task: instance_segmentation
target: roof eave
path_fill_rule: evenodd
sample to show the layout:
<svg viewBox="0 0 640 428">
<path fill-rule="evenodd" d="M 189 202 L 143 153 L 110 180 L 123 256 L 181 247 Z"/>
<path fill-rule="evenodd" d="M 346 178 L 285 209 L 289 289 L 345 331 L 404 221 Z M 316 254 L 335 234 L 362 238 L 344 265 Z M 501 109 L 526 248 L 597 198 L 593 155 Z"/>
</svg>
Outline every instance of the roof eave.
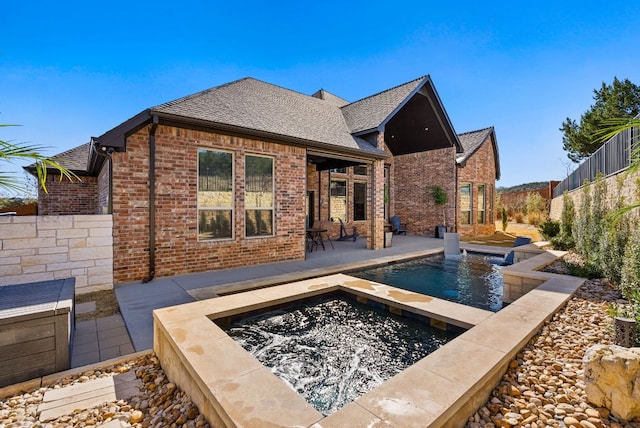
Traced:
<svg viewBox="0 0 640 428">
<path fill-rule="evenodd" d="M 385 159 L 389 157 L 388 154 L 380 150 L 376 152 L 370 152 L 363 150 L 338 146 L 333 144 L 310 140 L 274 133 L 217 122 L 183 116 L 157 111 L 149 110 L 151 116 L 157 116 L 164 124 L 182 127 L 188 125 L 209 130 L 216 130 L 240 136 L 259 138 L 270 142 L 279 143 L 283 143 L 295 146 L 307 148 L 309 147 L 329 151 L 343 153 L 368 159 Z"/>
</svg>

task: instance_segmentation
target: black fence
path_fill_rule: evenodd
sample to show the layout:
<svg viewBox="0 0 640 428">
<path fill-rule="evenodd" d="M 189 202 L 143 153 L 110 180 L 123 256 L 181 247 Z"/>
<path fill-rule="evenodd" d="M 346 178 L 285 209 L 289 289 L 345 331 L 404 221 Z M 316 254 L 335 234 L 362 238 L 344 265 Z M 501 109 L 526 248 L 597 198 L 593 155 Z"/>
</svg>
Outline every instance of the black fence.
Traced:
<svg viewBox="0 0 640 428">
<path fill-rule="evenodd" d="M 216 191 L 229 192 L 232 190 L 233 182 L 231 177 L 199 175 L 199 191 Z M 246 178 L 245 189 L 248 192 L 271 192 L 273 189 L 273 179 L 272 175 L 262 175 L 260 176 L 251 176 Z"/>
<path fill-rule="evenodd" d="M 585 180 L 592 182 L 598 173 L 608 176 L 621 171 L 629 167 L 631 160 L 631 155 L 634 148 L 638 147 L 638 138 L 640 135 L 640 127 L 633 127 L 617 134 L 606 142 L 574 171 L 554 188 L 553 193 L 554 198 L 562 195 L 565 190 L 570 191 L 578 188 L 582 186 Z"/>
</svg>

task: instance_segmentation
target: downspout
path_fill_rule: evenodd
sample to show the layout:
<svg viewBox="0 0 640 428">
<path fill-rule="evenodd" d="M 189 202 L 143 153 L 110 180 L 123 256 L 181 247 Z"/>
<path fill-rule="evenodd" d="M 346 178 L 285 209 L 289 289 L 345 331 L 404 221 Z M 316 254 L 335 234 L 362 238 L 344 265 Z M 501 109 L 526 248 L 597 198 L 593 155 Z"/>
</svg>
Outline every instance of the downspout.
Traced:
<svg viewBox="0 0 640 428">
<path fill-rule="evenodd" d="M 155 183 L 156 179 L 155 168 L 156 142 L 155 134 L 158 126 L 158 117 L 154 114 L 149 133 L 149 208 L 149 272 L 147 277 L 142 280 L 143 283 L 147 283 L 153 280 L 155 276 L 156 254 L 156 248 L 155 201 Z"/>
<path fill-rule="evenodd" d="M 94 152 L 99 156 L 105 158 L 108 163 L 109 180 L 108 187 L 108 201 L 107 208 L 108 214 L 113 214 L 113 171 L 112 158 L 111 156 L 114 151 L 113 147 L 102 147 L 101 150 L 96 149 L 96 142 L 93 136 L 92 138 L 91 147 Z"/>
</svg>

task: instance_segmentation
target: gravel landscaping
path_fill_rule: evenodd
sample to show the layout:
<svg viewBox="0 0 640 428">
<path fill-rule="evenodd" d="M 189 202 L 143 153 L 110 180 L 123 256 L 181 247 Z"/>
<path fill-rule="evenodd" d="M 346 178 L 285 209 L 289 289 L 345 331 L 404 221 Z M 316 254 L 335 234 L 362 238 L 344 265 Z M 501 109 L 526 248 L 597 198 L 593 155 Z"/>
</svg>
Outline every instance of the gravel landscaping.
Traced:
<svg viewBox="0 0 640 428">
<path fill-rule="evenodd" d="M 492 427 L 581 427 L 640 428 L 640 422 L 619 421 L 605 409 L 595 408 L 587 402 L 584 391 L 582 361 L 585 351 L 594 344 L 607 344 L 612 342 L 612 320 L 607 307 L 612 303 L 624 304 L 618 291 L 606 280 L 589 280 L 578 290 L 567 306 L 554 316 L 511 363 L 508 370 L 486 404 L 468 420 L 467 428 Z M 209 426 L 188 396 L 167 380 L 155 355 L 150 354 L 130 361 L 99 370 L 91 370 L 74 377 L 60 380 L 56 384 L 11 397 L 0 399 L 0 428 L 19 427 L 91 427 L 117 420 L 121 421 L 120 426 L 149 427 L 172 427 L 201 428 Z M 130 399 L 104 403 L 96 407 L 79 410 L 51 421 L 38 421 L 37 408 L 47 390 L 129 371 L 133 370 L 142 383 L 141 393 Z"/>
</svg>

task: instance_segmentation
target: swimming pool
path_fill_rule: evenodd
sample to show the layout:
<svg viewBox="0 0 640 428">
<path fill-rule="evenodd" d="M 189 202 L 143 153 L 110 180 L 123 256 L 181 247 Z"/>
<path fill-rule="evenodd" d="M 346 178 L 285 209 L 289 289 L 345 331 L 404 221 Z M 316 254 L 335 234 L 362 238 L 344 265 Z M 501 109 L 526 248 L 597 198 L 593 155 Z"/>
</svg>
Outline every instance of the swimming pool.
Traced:
<svg viewBox="0 0 640 428">
<path fill-rule="evenodd" d="M 350 275 L 435 297 L 495 312 L 499 311 L 503 306 L 502 298 L 503 290 L 502 276 L 498 267 L 489 262 L 490 256 L 470 253 L 459 258 L 445 258 L 442 254 L 401 262 L 389 264 L 379 267 L 349 272 Z"/>
</svg>

